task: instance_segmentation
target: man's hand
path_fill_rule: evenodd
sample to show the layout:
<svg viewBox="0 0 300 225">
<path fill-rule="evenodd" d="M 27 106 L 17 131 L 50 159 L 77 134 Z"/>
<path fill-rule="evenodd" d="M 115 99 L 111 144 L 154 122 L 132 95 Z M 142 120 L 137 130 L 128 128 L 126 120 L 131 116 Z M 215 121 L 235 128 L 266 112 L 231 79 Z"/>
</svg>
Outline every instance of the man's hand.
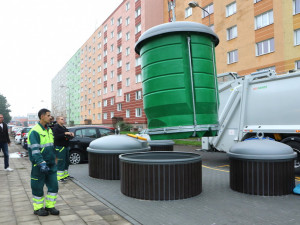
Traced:
<svg viewBox="0 0 300 225">
<path fill-rule="evenodd" d="M 44 174 L 48 174 L 49 170 L 50 170 L 48 166 L 47 167 L 46 162 L 41 162 L 43 163 L 38 164 L 39 169 L 40 167 L 40 172 Z"/>
</svg>

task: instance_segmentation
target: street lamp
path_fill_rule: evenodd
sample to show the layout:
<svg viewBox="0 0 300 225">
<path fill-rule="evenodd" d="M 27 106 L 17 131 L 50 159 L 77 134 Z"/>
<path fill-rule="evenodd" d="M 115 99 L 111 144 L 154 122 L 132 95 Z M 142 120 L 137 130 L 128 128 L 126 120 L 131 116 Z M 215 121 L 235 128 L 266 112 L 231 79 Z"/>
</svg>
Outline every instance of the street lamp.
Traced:
<svg viewBox="0 0 300 225">
<path fill-rule="evenodd" d="M 200 6 L 199 6 L 198 2 L 194 1 L 192 1 L 187 4 L 192 8 L 199 7 L 200 8 L 208 14 L 209 18 L 209 27 L 210 25 L 210 13 L 205 9 Z"/>
<path fill-rule="evenodd" d="M 70 91 L 69 87 L 62 85 L 59 87 L 63 88 L 67 88 L 68 92 L 68 107 L 69 105 L 68 110 L 68 124 L 70 127 Z"/>
</svg>

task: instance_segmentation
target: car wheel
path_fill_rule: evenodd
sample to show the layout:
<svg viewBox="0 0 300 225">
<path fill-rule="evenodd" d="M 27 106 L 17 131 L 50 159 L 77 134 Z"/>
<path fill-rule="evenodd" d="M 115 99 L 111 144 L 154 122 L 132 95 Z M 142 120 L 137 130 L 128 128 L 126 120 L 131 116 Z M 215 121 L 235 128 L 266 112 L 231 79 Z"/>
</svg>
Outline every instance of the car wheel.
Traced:
<svg viewBox="0 0 300 225">
<path fill-rule="evenodd" d="M 69 158 L 70 164 L 74 164 L 72 165 L 78 164 L 82 162 L 82 153 L 77 150 L 71 150 L 70 153 Z"/>
</svg>

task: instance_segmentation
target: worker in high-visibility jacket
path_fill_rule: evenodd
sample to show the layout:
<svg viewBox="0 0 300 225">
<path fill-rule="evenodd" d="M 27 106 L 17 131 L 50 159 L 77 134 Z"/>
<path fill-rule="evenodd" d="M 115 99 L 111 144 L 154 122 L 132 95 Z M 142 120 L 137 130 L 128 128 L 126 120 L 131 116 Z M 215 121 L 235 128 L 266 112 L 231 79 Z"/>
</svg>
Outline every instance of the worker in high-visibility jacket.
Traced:
<svg viewBox="0 0 300 225">
<path fill-rule="evenodd" d="M 68 173 L 69 163 L 69 140 L 74 137 L 74 133 L 71 132 L 64 126 L 65 122 L 63 117 L 59 115 L 56 119 L 56 123 L 53 128 L 54 139 L 54 143 L 57 157 L 57 178 L 58 182 L 63 182 L 70 178 L 69 171 Z"/>
<path fill-rule="evenodd" d="M 59 215 L 59 211 L 55 209 L 55 205 L 57 197 L 58 190 L 57 173 L 57 169 L 55 161 L 55 157 L 54 140 L 52 130 L 47 126 L 50 121 L 50 111 L 47 109 L 42 109 L 38 112 L 38 116 L 40 120 L 28 133 L 28 152 L 31 163 L 32 161 L 31 181 L 31 185 L 33 197 L 33 202 L 34 214 L 41 216 L 46 216 L 50 214 L 55 215 Z M 47 195 L 45 199 L 43 190 L 45 183 L 48 189 Z M 45 209 L 44 206 L 44 201 L 45 203 Z"/>
</svg>

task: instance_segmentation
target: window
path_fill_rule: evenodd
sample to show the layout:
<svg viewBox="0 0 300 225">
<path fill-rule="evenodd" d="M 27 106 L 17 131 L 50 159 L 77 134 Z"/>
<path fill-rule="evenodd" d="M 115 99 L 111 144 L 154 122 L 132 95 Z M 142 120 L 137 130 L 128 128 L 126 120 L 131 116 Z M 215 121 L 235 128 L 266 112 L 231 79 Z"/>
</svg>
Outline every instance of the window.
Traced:
<svg viewBox="0 0 300 225">
<path fill-rule="evenodd" d="M 106 73 L 103 77 L 103 80 L 106 81 L 107 81 L 107 75 Z"/>
<path fill-rule="evenodd" d="M 137 16 L 141 15 L 141 7 L 139 7 L 139 8 L 135 10 L 135 17 L 139 17 Z"/>
<path fill-rule="evenodd" d="M 121 111 L 122 109 L 122 103 L 118 103 L 117 106 L 117 111 Z"/>
<path fill-rule="evenodd" d="M 229 40 L 233 39 L 237 37 L 237 26 L 236 25 L 227 29 L 227 40 Z"/>
<path fill-rule="evenodd" d="M 97 119 L 100 120 L 101 118 L 101 113 L 98 113 L 97 115 Z"/>
<path fill-rule="evenodd" d="M 114 84 L 111 84 L 111 92 L 115 91 L 114 90 Z"/>
<path fill-rule="evenodd" d="M 140 100 L 142 97 L 142 91 L 136 91 L 136 100 Z"/>
<path fill-rule="evenodd" d="M 238 61 L 238 50 L 233 50 L 235 51 L 228 52 L 227 55 L 227 64 L 229 64 L 234 63 Z"/>
<path fill-rule="evenodd" d="M 255 29 L 259 29 L 263 27 L 267 26 L 271 24 L 273 24 L 273 10 L 266 12 L 259 15 L 255 17 Z"/>
<path fill-rule="evenodd" d="M 117 82 L 121 82 L 122 80 L 122 74 L 119 74 L 117 77 Z"/>
<path fill-rule="evenodd" d="M 254 0 L 254 3 L 258 3 L 259 2 L 263 0 Z"/>
<path fill-rule="evenodd" d="M 130 17 L 127 17 L 126 20 L 126 25 L 127 27 L 130 23 Z"/>
<path fill-rule="evenodd" d="M 114 71 L 111 71 L 110 73 L 110 77 L 113 78 L 114 76 Z"/>
<path fill-rule="evenodd" d="M 130 38 L 130 32 L 127 32 L 126 35 L 126 40 L 127 42 Z"/>
<path fill-rule="evenodd" d="M 117 35 L 118 40 L 119 39 L 122 38 L 122 32 L 119 32 Z"/>
<path fill-rule="evenodd" d="M 130 62 L 126 63 L 126 71 L 129 71 L 130 69 L 130 63 L 128 63 Z"/>
<path fill-rule="evenodd" d="M 113 52 L 114 50 L 114 45 L 113 43 L 110 47 L 110 51 Z"/>
<path fill-rule="evenodd" d="M 114 58 L 112 56 L 111 61 L 111 65 L 115 64 L 114 63 Z"/>
<path fill-rule="evenodd" d="M 122 89 L 121 88 L 117 90 L 117 96 L 122 96 Z"/>
<path fill-rule="evenodd" d="M 126 86 L 129 86 L 130 84 L 130 78 L 126 78 Z"/>
<path fill-rule="evenodd" d="M 103 92 L 104 90 L 104 94 L 107 94 L 107 87 L 104 87 Z"/>
<path fill-rule="evenodd" d="M 101 101 L 98 101 L 98 108 L 102 107 L 101 106 Z"/>
<path fill-rule="evenodd" d="M 120 17 L 119 19 L 118 17 L 117 24 L 118 26 L 122 24 L 122 17 Z"/>
<path fill-rule="evenodd" d="M 136 117 L 141 117 L 142 115 L 142 109 L 140 108 L 136 108 L 135 112 L 136 110 Z"/>
<path fill-rule="evenodd" d="M 122 65 L 122 60 L 118 60 L 117 68 L 121 67 Z"/>
<path fill-rule="evenodd" d="M 103 54 L 105 55 L 103 56 L 107 56 L 107 50 L 104 50 Z"/>
<path fill-rule="evenodd" d="M 85 129 L 80 129 L 75 131 L 75 137 L 84 137 L 93 138 L 97 138 L 97 133 L 95 128 L 87 128 Z"/>
<path fill-rule="evenodd" d="M 295 46 L 300 45 L 300 29 L 298 29 L 294 31 L 294 44 Z"/>
<path fill-rule="evenodd" d="M 142 82 L 142 78 L 141 74 L 137 74 L 136 77 L 136 83 Z"/>
<path fill-rule="evenodd" d="M 272 67 L 260 68 L 262 69 L 257 69 L 257 71 L 265 71 L 272 70 L 276 71 L 276 67 L 274 66 L 270 66 Z"/>
<path fill-rule="evenodd" d="M 101 78 L 98 78 L 97 81 L 98 84 L 101 84 Z"/>
<path fill-rule="evenodd" d="M 114 36 L 114 31 L 112 31 L 111 34 L 111 38 L 115 37 Z"/>
<path fill-rule="evenodd" d="M 206 10 L 202 10 L 202 14 L 203 12 L 202 17 L 203 18 L 204 18 L 213 13 L 214 13 L 214 9 L 213 4 L 211 4 L 203 8 Z"/>
<path fill-rule="evenodd" d="M 293 13 L 294 15 L 300 13 L 300 0 L 293 0 Z"/>
<path fill-rule="evenodd" d="M 128 11 L 130 8 L 130 2 L 127 2 L 125 6 L 126 7 L 126 11 Z"/>
<path fill-rule="evenodd" d="M 101 92 L 100 88 L 97 92 L 97 95 L 100 96 L 101 94 Z"/>
<path fill-rule="evenodd" d="M 232 2 L 234 3 L 230 3 L 230 4 L 226 6 L 226 17 L 228 17 L 236 13 L 236 2 Z"/>
<path fill-rule="evenodd" d="M 139 58 L 136 58 L 136 66 L 140 66 L 141 64 L 141 57 L 137 57 Z"/>
<path fill-rule="evenodd" d="M 101 43 L 98 43 L 97 48 L 100 49 L 101 47 Z"/>
<path fill-rule="evenodd" d="M 107 25 L 105 25 L 104 28 L 104 32 L 107 31 Z"/>
<path fill-rule="evenodd" d="M 114 98 L 111 98 L 111 105 L 114 105 Z"/>
<path fill-rule="evenodd" d="M 256 44 L 256 56 L 258 56 L 273 52 L 274 52 L 274 38 L 273 38 L 271 39 L 270 39 L 260 42 Z"/>
<path fill-rule="evenodd" d="M 296 61 L 295 64 L 295 68 L 296 70 L 300 70 L 300 60 L 298 61 Z"/>
<path fill-rule="evenodd" d="M 126 102 L 130 102 L 130 94 L 126 94 L 125 96 Z"/>
<path fill-rule="evenodd" d="M 111 18 L 111 25 L 114 25 L 114 18 Z"/>
<path fill-rule="evenodd" d="M 130 53 L 130 47 L 127 47 L 126 50 L 126 55 L 127 57 Z"/>
<path fill-rule="evenodd" d="M 192 15 L 192 9 L 193 8 L 189 7 L 185 9 L 185 18 L 186 18 Z"/>
<path fill-rule="evenodd" d="M 130 116 L 130 110 L 127 109 L 126 112 L 126 118 L 129 118 Z"/>
<path fill-rule="evenodd" d="M 98 66 L 98 67 L 97 71 L 100 72 L 101 72 L 101 66 Z"/>
<path fill-rule="evenodd" d="M 122 46 L 121 45 L 117 47 L 117 53 L 121 53 L 122 51 Z"/>
<path fill-rule="evenodd" d="M 114 116 L 114 112 L 111 112 L 110 114 L 110 118 L 113 118 Z"/>
<path fill-rule="evenodd" d="M 107 119 L 107 113 L 103 113 L 103 119 Z"/>
<path fill-rule="evenodd" d="M 98 38 L 102 37 L 101 36 L 101 31 L 99 31 L 98 34 Z"/>
<path fill-rule="evenodd" d="M 108 43 L 107 42 L 107 37 L 105 37 L 104 40 L 104 44 Z"/>
<path fill-rule="evenodd" d="M 101 61 L 101 54 L 99 54 L 97 58 L 99 62 L 100 59 Z"/>
<path fill-rule="evenodd" d="M 107 62 L 106 63 L 105 61 L 103 66 L 105 70 L 107 67 Z"/>
<path fill-rule="evenodd" d="M 103 100 L 103 106 L 106 107 L 107 105 L 107 100 Z"/>
<path fill-rule="evenodd" d="M 140 32 L 141 30 L 141 24 L 138 24 L 135 28 L 135 32 L 136 34 Z"/>
</svg>

